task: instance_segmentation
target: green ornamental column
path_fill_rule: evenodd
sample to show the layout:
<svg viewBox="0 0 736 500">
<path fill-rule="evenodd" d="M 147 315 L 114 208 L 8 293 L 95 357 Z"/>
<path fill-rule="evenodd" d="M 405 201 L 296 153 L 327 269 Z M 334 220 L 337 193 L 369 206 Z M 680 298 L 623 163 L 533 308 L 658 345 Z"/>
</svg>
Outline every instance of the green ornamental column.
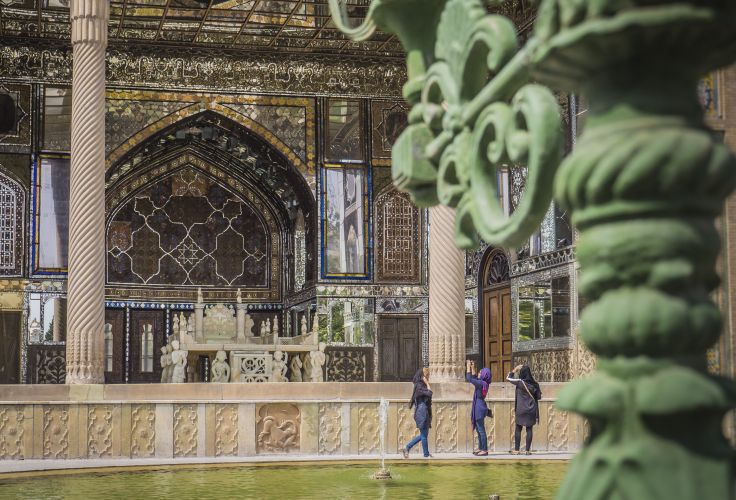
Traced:
<svg viewBox="0 0 736 500">
<path fill-rule="evenodd" d="M 719 283 L 714 264 L 721 244 L 713 222 L 736 183 L 736 158 L 705 125 L 695 90 L 701 76 L 736 60 L 736 2 L 729 0 L 543 0 L 539 6 L 534 35 L 519 49 L 515 27 L 508 19 L 488 13 L 487 6 L 503 2 L 474 0 L 374 0 L 363 26 L 351 30 L 338 0 L 329 0 L 337 24 L 356 39 L 368 38 L 376 27 L 398 35 L 407 50 L 410 80 L 403 93 L 412 106 L 408 127 L 393 148 L 394 183 L 410 192 L 420 207 L 439 203 L 456 208 L 456 241 L 460 247 L 472 247 L 480 236 L 491 244 L 516 247 L 537 227 L 550 203 L 553 189 L 558 203 L 570 210 L 580 234 L 577 253 L 581 268 L 580 291 L 591 302 L 581 316 L 581 337 L 600 360 L 594 376 L 569 384 L 559 397 L 558 406 L 581 414 L 590 422 L 591 433 L 585 448 L 576 457 L 557 497 L 563 500 L 629 499 L 736 499 L 736 459 L 721 430 L 724 414 L 736 406 L 735 382 L 706 374 L 705 351 L 717 341 L 721 330 L 721 315 L 709 296 Z M 558 106 L 551 89 L 585 95 L 590 105 L 586 127 L 573 154 L 561 162 L 562 132 Z M 528 168 L 527 188 L 515 213 L 506 219 L 498 203 L 496 171 L 504 163 Z"/>
</svg>

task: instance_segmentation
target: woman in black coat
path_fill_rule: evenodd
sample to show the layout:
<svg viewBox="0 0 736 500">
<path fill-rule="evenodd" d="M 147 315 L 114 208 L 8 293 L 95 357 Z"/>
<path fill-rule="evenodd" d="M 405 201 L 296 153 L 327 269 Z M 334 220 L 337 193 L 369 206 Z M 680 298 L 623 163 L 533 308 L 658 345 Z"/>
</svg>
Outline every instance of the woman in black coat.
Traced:
<svg viewBox="0 0 736 500">
<path fill-rule="evenodd" d="M 526 454 L 531 455 L 531 445 L 533 437 L 533 426 L 539 422 L 539 400 L 543 397 L 539 385 L 533 378 L 530 368 L 526 365 L 518 365 L 513 371 L 508 374 L 507 380 L 516 386 L 515 397 L 515 415 L 516 419 L 515 438 L 515 446 L 511 453 L 515 455 L 519 453 L 522 426 L 526 428 Z"/>
<path fill-rule="evenodd" d="M 428 433 L 431 426 L 432 414 L 432 392 L 429 383 L 429 369 L 425 367 L 417 371 L 413 379 L 414 388 L 410 404 L 410 408 L 415 407 L 414 419 L 420 434 L 413 439 L 402 451 L 404 458 L 408 458 L 410 449 L 421 441 L 423 450 L 423 454 L 426 459 L 431 457 L 428 447 Z"/>
</svg>

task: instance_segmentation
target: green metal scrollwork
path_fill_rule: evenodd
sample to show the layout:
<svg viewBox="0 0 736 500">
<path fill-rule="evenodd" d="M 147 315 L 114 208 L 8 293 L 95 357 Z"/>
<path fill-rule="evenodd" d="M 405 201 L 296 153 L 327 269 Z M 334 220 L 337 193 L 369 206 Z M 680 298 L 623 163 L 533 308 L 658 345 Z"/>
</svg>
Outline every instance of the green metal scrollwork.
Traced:
<svg viewBox="0 0 736 500">
<path fill-rule="evenodd" d="M 537 226 L 549 204 L 553 182 L 556 200 L 571 212 L 580 234 L 576 252 L 582 269 L 580 291 L 590 302 L 581 316 L 581 338 L 600 359 L 596 374 L 568 385 L 558 398 L 558 406 L 586 416 L 592 432 L 582 452 L 576 457 L 557 497 L 564 500 L 736 498 L 736 457 L 721 431 L 724 414 L 736 406 L 735 381 L 707 374 L 704 352 L 719 339 L 721 315 L 709 295 L 720 282 L 714 267 L 721 243 L 714 221 L 736 184 L 736 158 L 706 127 L 695 91 L 700 76 L 736 60 L 736 1 L 725 0 L 542 0 L 532 38 L 519 50 L 512 23 L 500 16 L 488 14 L 480 0 L 374 0 L 369 13 L 378 28 L 398 35 L 407 50 L 409 80 L 403 92 L 412 107 L 408 127 L 393 148 L 394 181 L 412 194 L 417 204 L 427 206 L 439 203 L 457 207 L 457 243 L 471 247 L 477 233 L 492 244 L 514 246 Z M 560 164 L 560 121 L 556 101 L 548 88 L 586 95 L 590 105 L 586 127 L 573 153 Z M 524 164 L 530 169 L 522 206 L 508 219 L 497 203 L 496 170 L 502 164 Z M 329 0 L 335 16 L 339 14 L 338 0 Z"/>
</svg>

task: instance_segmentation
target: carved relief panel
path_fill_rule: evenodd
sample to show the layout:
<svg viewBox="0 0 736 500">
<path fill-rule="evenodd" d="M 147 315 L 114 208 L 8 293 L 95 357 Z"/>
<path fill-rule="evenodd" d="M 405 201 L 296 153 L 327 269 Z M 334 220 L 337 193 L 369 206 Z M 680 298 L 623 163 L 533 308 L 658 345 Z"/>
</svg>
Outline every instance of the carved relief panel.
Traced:
<svg viewBox="0 0 736 500">
<path fill-rule="evenodd" d="M 113 433 L 113 405 L 89 405 L 87 408 L 87 433 L 88 437 L 87 444 L 87 452 L 89 458 L 98 458 L 111 457 L 113 453 L 112 433 Z"/>
<path fill-rule="evenodd" d="M 43 458 L 60 459 L 69 458 L 69 407 L 65 405 L 52 405 L 43 407 L 42 431 L 43 447 Z"/>
<path fill-rule="evenodd" d="M 357 404 L 358 430 L 358 454 L 371 454 L 380 452 L 380 443 L 379 434 L 380 430 L 378 412 L 378 405 L 371 403 Z"/>
<path fill-rule="evenodd" d="M 24 441 L 24 411 L 23 406 L 0 406 L 0 459 L 11 459 L 16 460 L 25 458 Z"/>
<path fill-rule="evenodd" d="M 300 448 L 300 437 L 301 415 L 297 405 L 285 403 L 277 403 L 275 404 L 262 404 L 257 407 L 257 418 L 256 427 L 257 441 L 256 445 L 257 453 L 281 453 L 298 452 Z"/>
<path fill-rule="evenodd" d="M 174 457 L 186 457 L 197 456 L 198 430 L 198 405 L 194 404 L 180 404 L 174 406 Z"/>
<path fill-rule="evenodd" d="M 338 403 L 322 403 L 319 407 L 319 455 L 331 455 L 339 453 L 342 445 L 341 435 L 342 427 L 342 404 Z"/>
<path fill-rule="evenodd" d="M 151 404 L 142 404 L 140 405 L 133 405 L 131 409 L 131 458 L 140 458 L 153 457 L 155 454 L 155 406 Z"/>
<path fill-rule="evenodd" d="M 238 452 L 238 406 L 235 404 L 218 404 L 215 409 L 215 456 L 237 456 Z"/>
</svg>

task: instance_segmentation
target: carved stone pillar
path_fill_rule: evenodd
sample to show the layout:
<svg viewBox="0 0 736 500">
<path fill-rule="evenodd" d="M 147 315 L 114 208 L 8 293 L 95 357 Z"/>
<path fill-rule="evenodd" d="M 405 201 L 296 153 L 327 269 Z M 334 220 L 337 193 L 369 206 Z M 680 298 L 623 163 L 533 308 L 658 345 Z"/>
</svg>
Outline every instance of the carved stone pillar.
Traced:
<svg viewBox="0 0 736 500">
<path fill-rule="evenodd" d="M 202 303 L 196 303 L 194 306 L 194 322 L 195 320 L 194 329 L 194 337 L 197 342 L 204 342 L 203 325 L 204 311 L 205 305 Z"/>
<path fill-rule="evenodd" d="M 104 336 L 105 206 L 104 202 L 105 186 L 104 174 L 105 156 L 105 54 L 107 43 L 107 27 L 109 16 L 109 2 L 105 0 L 72 0 L 70 9 L 73 55 L 71 154 L 69 234 L 68 317 L 66 384 L 104 383 Z"/>
<path fill-rule="evenodd" d="M 247 304 L 236 304 L 236 319 L 237 341 L 240 342 L 245 342 L 246 338 L 246 326 Z"/>
<path fill-rule="evenodd" d="M 464 373 L 464 327 L 465 323 L 464 302 L 465 297 L 464 266 L 464 253 L 457 248 L 454 239 L 455 210 L 444 206 L 437 206 L 429 210 L 430 231 L 429 240 L 430 265 L 429 270 L 429 364 L 432 380 L 437 381 L 451 381 L 460 380 Z"/>
</svg>

